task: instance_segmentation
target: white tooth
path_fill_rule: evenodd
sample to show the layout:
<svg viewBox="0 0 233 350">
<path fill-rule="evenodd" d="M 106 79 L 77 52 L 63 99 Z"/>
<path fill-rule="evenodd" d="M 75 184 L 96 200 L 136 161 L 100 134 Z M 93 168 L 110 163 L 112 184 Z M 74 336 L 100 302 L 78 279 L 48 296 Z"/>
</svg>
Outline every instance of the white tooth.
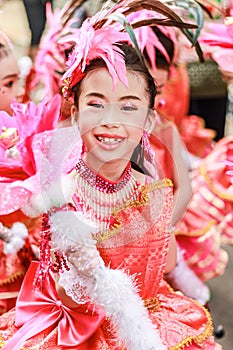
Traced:
<svg viewBox="0 0 233 350">
<path fill-rule="evenodd" d="M 99 141 L 106 143 L 112 144 L 117 143 L 118 143 L 122 140 L 121 139 L 117 139 L 104 137 L 98 137 Z"/>
</svg>

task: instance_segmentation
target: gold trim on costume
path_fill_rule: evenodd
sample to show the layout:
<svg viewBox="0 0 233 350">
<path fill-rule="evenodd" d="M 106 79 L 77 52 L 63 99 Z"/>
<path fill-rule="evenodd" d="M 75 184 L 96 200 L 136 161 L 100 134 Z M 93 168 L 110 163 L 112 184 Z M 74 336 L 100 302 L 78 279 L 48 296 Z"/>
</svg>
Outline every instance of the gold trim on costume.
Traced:
<svg viewBox="0 0 233 350">
<path fill-rule="evenodd" d="M 0 335 L 0 349 L 1 349 L 5 346 L 5 342 L 1 334 Z"/>
<path fill-rule="evenodd" d="M 25 271 L 19 271 L 21 272 L 17 272 L 10 276 L 4 279 L 0 280 L 0 287 L 6 284 L 8 284 L 14 282 L 17 278 L 22 277 L 25 275 Z"/>
<path fill-rule="evenodd" d="M 156 297 L 152 297 L 154 298 L 149 298 L 144 300 L 144 306 L 148 309 L 149 313 L 150 311 L 153 312 L 158 311 L 159 307 L 160 309 L 160 304 L 158 298 Z"/>
<path fill-rule="evenodd" d="M 131 200 L 127 201 L 123 204 L 115 208 L 112 214 L 112 216 L 115 220 L 116 222 L 113 226 L 112 228 L 107 231 L 103 231 L 99 233 L 95 234 L 92 235 L 93 239 L 97 241 L 97 244 L 103 242 L 109 238 L 110 238 L 116 235 L 121 229 L 121 221 L 118 215 L 119 212 L 126 208 L 139 207 L 146 205 L 149 203 L 149 198 L 148 193 L 155 190 L 167 187 L 172 187 L 173 185 L 172 181 L 169 179 L 165 178 L 165 179 L 154 181 L 146 185 L 141 186 L 137 200 Z"/>
<path fill-rule="evenodd" d="M 209 311 L 203 306 L 196 301 L 195 300 L 191 300 L 195 303 L 198 304 L 199 307 L 202 308 L 206 315 L 207 319 L 207 323 L 206 327 L 202 333 L 196 336 L 189 336 L 179 343 L 174 346 L 168 348 L 168 350 L 182 350 L 186 347 L 184 346 L 190 345 L 194 342 L 198 345 L 200 345 L 206 340 L 213 335 L 213 325 L 211 317 Z"/>
<path fill-rule="evenodd" d="M 203 164 L 200 167 L 200 172 L 210 189 L 220 198 L 225 200 L 232 201 L 233 201 L 233 195 L 227 194 L 220 191 L 215 187 L 209 177 L 205 168 Z"/>
<path fill-rule="evenodd" d="M 216 224 L 216 221 L 214 220 L 210 220 L 209 222 L 202 230 L 198 231 L 185 232 L 179 231 L 179 230 L 174 232 L 176 236 L 180 235 L 187 236 L 198 237 L 202 236 L 207 232 L 211 229 L 210 228 Z"/>
</svg>

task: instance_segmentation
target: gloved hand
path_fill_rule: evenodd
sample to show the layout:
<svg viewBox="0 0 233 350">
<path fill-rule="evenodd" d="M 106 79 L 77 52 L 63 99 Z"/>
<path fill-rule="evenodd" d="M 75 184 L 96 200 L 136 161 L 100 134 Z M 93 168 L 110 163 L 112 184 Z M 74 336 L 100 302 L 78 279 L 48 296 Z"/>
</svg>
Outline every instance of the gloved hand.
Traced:
<svg viewBox="0 0 233 350">
<path fill-rule="evenodd" d="M 80 245 L 73 248 L 71 248 L 67 253 L 67 257 L 69 262 L 77 269 L 79 273 L 84 275 L 86 277 L 95 277 L 95 273 L 100 267 L 104 267 L 104 263 L 95 245 Z"/>
</svg>

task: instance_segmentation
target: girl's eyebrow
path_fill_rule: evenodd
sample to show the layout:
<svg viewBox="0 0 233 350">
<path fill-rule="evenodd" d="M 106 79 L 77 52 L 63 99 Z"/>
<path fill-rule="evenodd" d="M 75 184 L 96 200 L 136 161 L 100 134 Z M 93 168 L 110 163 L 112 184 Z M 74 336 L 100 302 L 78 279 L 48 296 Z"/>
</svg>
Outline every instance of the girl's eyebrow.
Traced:
<svg viewBox="0 0 233 350">
<path fill-rule="evenodd" d="M 157 90 L 159 88 L 160 89 L 164 87 L 165 86 L 164 82 L 163 84 L 157 85 Z"/>
<path fill-rule="evenodd" d="M 140 101 L 141 100 L 140 97 L 133 95 L 126 95 L 128 96 L 124 96 L 120 98 L 120 101 L 129 100 L 129 99 L 134 100 Z M 106 98 L 103 94 L 96 92 L 91 92 L 87 94 L 86 97 L 96 97 L 104 99 Z"/>
<path fill-rule="evenodd" d="M 124 96 L 120 98 L 121 102 L 123 100 L 130 100 L 128 99 L 134 100 L 141 101 L 141 98 L 137 96 L 133 95 L 127 95 L 129 96 Z"/>
<path fill-rule="evenodd" d="M 105 98 L 104 95 L 101 94 L 97 92 L 91 92 L 87 94 L 86 97 L 98 97 L 104 99 Z"/>
<path fill-rule="evenodd" d="M 14 78 L 18 76 L 18 73 L 13 73 L 15 74 L 10 74 L 3 77 L 2 78 L 1 80 L 9 79 L 10 78 Z"/>
</svg>

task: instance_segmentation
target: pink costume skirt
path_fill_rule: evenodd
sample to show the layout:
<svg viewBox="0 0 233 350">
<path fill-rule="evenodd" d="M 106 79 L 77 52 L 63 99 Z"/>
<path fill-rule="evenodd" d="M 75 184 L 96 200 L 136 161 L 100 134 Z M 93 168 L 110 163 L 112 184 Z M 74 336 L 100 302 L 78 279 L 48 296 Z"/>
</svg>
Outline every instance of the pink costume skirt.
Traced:
<svg viewBox="0 0 233 350">
<path fill-rule="evenodd" d="M 53 275 L 49 275 L 43 291 L 34 293 L 32 284 L 37 267 L 37 263 L 32 263 L 24 280 L 15 309 L 0 317 L 0 349 L 9 350 L 24 350 L 28 349 L 39 350 L 59 350 L 63 349 L 94 350 L 126 350 L 123 344 L 117 340 L 116 331 L 110 321 L 106 319 L 104 313 L 97 308 L 93 309 L 90 305 L 82 305 L 72 309 L 62 304 L 57 295 Z M 188 298 L 173 292 L 164 282 L 160 289 L 160 294 L 146 305 L 153 323 L 158 327 L 161 339 L 169 350 L 183 349 L 192 350 L 211 350 L 222 349 L 215 344 L 212 335 L 212 324 L 208 311 Z"/>
</svg>

